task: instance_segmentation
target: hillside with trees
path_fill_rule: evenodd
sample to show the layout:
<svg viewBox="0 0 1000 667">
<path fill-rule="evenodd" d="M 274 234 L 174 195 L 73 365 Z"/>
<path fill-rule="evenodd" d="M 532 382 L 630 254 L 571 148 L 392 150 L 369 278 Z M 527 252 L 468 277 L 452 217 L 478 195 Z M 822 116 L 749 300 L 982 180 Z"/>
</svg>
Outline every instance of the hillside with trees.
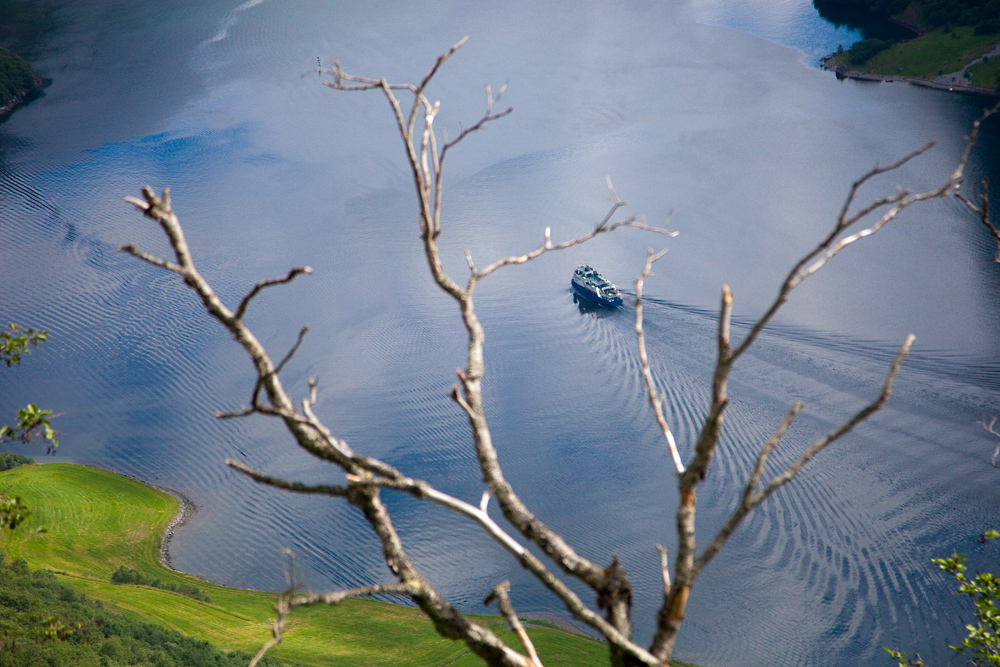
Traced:
<svg viewBox="0 0 1000 667">
<path fill-rule="evenodd" d="M 839 76 L 871 80 L 892 81 L 905 81 L 947 90 L 993 94 L 1000 89 L 1000 0 L 929 0 L 920 4 L 903 0 L 833 0 L 834 4 L 854 7 L 912 29 L 914 38 L 904 40 L 869 37 L 823 59 L 824 67 L 837 72 Z M 818 9 L 828 9 L 829 2 L 814 2 Z"/>
<path fill-rule="evenodd" d="M 0 667 L 63 667 L 114 667 L 120 665 L 139 667 L 244 667 L 253 656 L 237 651 L 224 653 L 205 641 L 199 641 L 158 625 L 129 618 L 60 581 L 50 572 L 30 569 L 23 559 L 9 560 L 0 550 Z M 281 663 L 269 656 L 264 664 L 276 666 Z"/>
<path fill-rule="evenodd" d="M 838 0 L 843 4 L 856 6 L 881 16 L 906 20 L 923 28 L 930 29 L 951 26 L 970 26 L 974 28 L 977 35 L 991 34 L 1000 32 L 1000 0 L 927 0 L 919 3 L 908 0 Z"/>
<path fill-rule="evenodd" d="M 0 118 L 11 112 L 21 104 L 33 92 L 42 86 L 42 82 L 28 62 L 16 54 L 0 46 Z"/>
</svg>

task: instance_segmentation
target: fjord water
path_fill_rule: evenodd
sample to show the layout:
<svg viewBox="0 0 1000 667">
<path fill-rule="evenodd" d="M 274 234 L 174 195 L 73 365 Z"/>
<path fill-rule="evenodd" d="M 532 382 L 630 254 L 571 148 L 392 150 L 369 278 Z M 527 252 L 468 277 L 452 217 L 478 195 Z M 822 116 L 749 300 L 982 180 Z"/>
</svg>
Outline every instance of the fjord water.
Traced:
<svg viewBox="0 0 1000 667">
<path fill-rule="evenodd" d="M 169 186 L 200 270 L 230 305 L 257 281 L 306 263 L 315 274 L 259 297 L 247 319 L 277 357 L 307 321 L 312 332 L 282 378 L 300 396 L 310 376 L 321 379 L 319 414 L 352 445 L 471 502 L 482 490 L 462 416 L 446 397 L 465 350 L 455 306 L 430 283 L 418 243 L 412 187 L 388 108 L 379 94 L 332 92 L 308 68 L 335 57 L 351 72 L 411 82 L 451 43 L 472 36 L 429 91 L 443 106 L 436 124 L 453 136 L 483 113 L 483 83 L 510 84 L 502 102 L 516 111 L 450 153 L 442 241 L 448 270 L 463 276 L 465 248 L 479 264 L 536 246 L 548 225 L 557 241 L 585 232 L 608 210 L 604 179 L 609 174 L 631 211 L 681 232 L 668 241 L 629 230 L 497 275 L 480 286 L 476 299 L 488 332 L 486 394 L 495 440 L 508 475 L 531 507 L 589 557 L 605 563 L 617 552 L 633 575 L 638 636 L 648 639 L 660 587 L 656 542 L 671 546 L 675 482 L 638 379 L 631 309 L 586 313 L 575 306 L 568 285 L 573 266 L 586 261 L 628 290 L 649 246 L 671 248 L 647 286 L 649 348 L 683 452 L 689 452 L 707 401 L 716 307 L 723 282 L 732 286 L 740 324 L 763 309 L 792 261 L 830 228 L 853 178 L 935 139 L 934 151 L 862 191 L 867 199 L 904 187 L 929 188 L 947 177 L 984 102 L 906 86 L 842 82 L 815 67 L 816 56 L 860 35 L 822 22 L 807 2 L 575 3 L 386 3 L 250 2 L 93 3 L 55 11 L 51 31 L 35 36 L 33 59 L 52 84 L 41 98 L 0 126 L 0 263 L 4 319 L 50 330 L 50 342 L 20 366 L 0 373 L 0 415 L 33 400 L 60 411 L 61 459 L 111 468 L 186 493 L 200 509 L 171 545 L 174 566 L 231 586 L 283 588 L 281 547 L 292 548 L 312 590 L 388 579 L 378 548 L 354 510 L 342 502 L 269 492 L 226 470 L 227 456 L 284 477 L 333 482 L 341 476 L 304 456 L 266 419 L 218 422 L 212 413 L 246 404 L 253 384 L 249 363 L 176 278 L 114 251 L 123 242 L 166 254 L 160 232 L 122 202 L 144 185 Z M 1000 410 L 1000 272 L 988 237 L 957 202 L 939 202 L 908 211 L 876 237 L 859 244 L 806 285 L 733 376 L 727 434 L 699 497 L 700 539 L 706 542 L 731 508 L 755 452 L 796 398 L 808 404 L 778 457 L 785 460 L 873 397 L 900 342 L 911 331 L 918 337 L 887 408 L 811 466 L 749 519 L 698 582 L 677 655 L 698 664 L 881 664 L 883 644 L 920 652 L 928 662 L 943 662 L 962 631 L 961 604 L 928 559 L 963 550 L 974 567 L 996 567 L 1000 551 L 975 537 L 997 523 L 997 472 L 988 463 L 994 444 L 975 422 Z M 511 579 L 518 610 L 560 612 L 558 605 L 469 524 L 424 503 L 387 493 L 406 546 L 442 591 L 471 611 L 498 580 Z M 970 185 L 998 172 L 995 122 L 969 164 Z"/>
</svg>

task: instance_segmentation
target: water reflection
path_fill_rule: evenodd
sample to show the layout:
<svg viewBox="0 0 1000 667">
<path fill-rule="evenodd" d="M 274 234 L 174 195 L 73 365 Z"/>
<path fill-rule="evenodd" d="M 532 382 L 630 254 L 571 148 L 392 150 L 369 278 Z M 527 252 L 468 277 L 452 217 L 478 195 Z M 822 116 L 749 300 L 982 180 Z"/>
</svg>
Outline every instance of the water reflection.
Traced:
<svg viewBox="0 0 1000 667">
<path fill-rule="evenodd" d="M 874 38 L 891 41 L 911 39 L 916 35 L 914 31 L 884 18 L 862 8 L 837 0 L 813 0 L 813 4 L 819 16 L 826 21 L 838 28 L 845 27 L 854 31 L 859 31 L 864 38 Z"/>
<path fill-rule="evenodd" d="M 839 47 L 848 48 L 856 42 L 868 37 L 897 40 L 914 37 L 912 31 L 847 3 L 829 0 L 693 0 L 692 5 L 699 21 L 731 28 L 752 34 L 801 51 L 806 54 L 806 62 L 812 66 L 818 66 L 820 58 L 836 51 Z"/>
<path fill-rule="evenodd" d="M 600 318 L 614 316 L 620 311 L 620 307 L 616 307 L 612 308 L 601 305 L 591 300 L 579 297 L 576 293 L 572 293 L 572 299 L 580 314 L 593 315 Z"/>
<path fill-rule="evenodd" d="M 58 14 L 62 4 L 53 0 L 38 0 L 31 2 L 24 2 L 20 0 L 0 0 L 0 35 L 0 45 L 32 60 L 38 57 L 45 43 L 49 41 L 57 30 L 65 25 L 65 17 Z"/>
</svg>

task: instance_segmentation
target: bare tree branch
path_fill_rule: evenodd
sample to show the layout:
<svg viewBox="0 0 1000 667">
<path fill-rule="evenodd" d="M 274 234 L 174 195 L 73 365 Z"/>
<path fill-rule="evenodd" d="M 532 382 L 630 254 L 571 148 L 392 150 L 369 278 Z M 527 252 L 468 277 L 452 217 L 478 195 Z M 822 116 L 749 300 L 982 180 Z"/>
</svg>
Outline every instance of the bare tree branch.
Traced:
<svg viewBox="0 0 1000 667">
<path fill-rule="evenodd" d="M 893 361 L 880 394 L 871 402 L 835 429 L 815 442 L 804 452 L 783 472 L 774 478 L 758 493 L 757 487 L 768 456 L 778 445 L 785 432 L 795 419 L 803 404 L 797 402 L 785 417 L 770 439 L 759 452 L 754 470 L 745 488 L 740 504 L 709 545 L 695 561 L 695 573 L 699 572 L 712 560 L 747 514 L 796 476 L 812 458 L 845 435 L 875 412 L 883 407 L 890 397 L 893 383 L 914 339 L 912 334 L 905 341 Z"/>
<path fill-rule="evenodd" d="M 118 247 L 117 250 L 130 254 L 148 263 L 161 268 L 183 275 L 183 270 L 180 266 L 176 264 L 151 255 L 139 250 L 135 245 L 130 244 Z"/>
<path fill-rule="evenodd" d="M 348 475 L 348 480 L 352 485 L 393 489 L 406 492 L 418 498 L 425 498 L 473 519 L 483 528 L 485 532 L 514 556 L 545 585 L 563 601 L 576 618 L 604 634 L 609 634 L 614 638 L 613 643 L 627 650 L 645 654 L 646 664 L 656 664 L 655 660 L 642 649 L 630 642 L 602 619 L 588 609 L 575 594 L 548 571 L 541 562 L 522 547 L 497 525 L 488 515 L 486 509 L 489 496 L 484 494 L 481 505 L 477 507 L 441 492 L 425 482 L 400 476 L 392 478 L 381 478 L 368 475 L 362 476 Z M 298 493 L 338 496 L 349 496 L 349 488 L 323 485 L 310 485 L 273 477 L 231 459 L 226 461 L 228 465 L 259 483 Z"/>
<path fill-rule="evenodd" d="M 669 596 L 671 589 L 671 583 L 669 567 L 669 555 L 667 549 L 658 543 L 656 547 L 660 556 L 661 564 L 661 572 L 664 586 L 663 591 L 663 596 Z"/>
<path fill-rule="evenodd" d="M 989 418 L 988 424 L 985 419 L 980 423 L 987 432 L 1000 438 L 1000 433 L 995 428 L 997 421 L 996 415 Z M 1000 467 L 997 464 L 997 459 L 1000 454 L 1000 443 L 999 441 L 991 459 L 991 464 L 994 467 Z"/>
<path fill-rule="evenodd" d="M 245 314 L 251 300 L 259 294 L 262 290 L 273 286 L 286 284 L 290 282 L 300 275 L 307 275 L 312 273 L 312 269 L 306 266 L 292 268 L 287 275 L 281 278 L 271 279 L 259 282 L 254 287 L 251 291 L 244 296 L 239 305 L 235 314 L 236 319 L 242 319 Z"/>
<path fill-rule="evenodd" d="M 324 485 L 311 485 L 299 482 L 274 477 L 232 459 L 225 459 L 226 465 L 250 478 L 256 482 L 272 487 L 304 494 L 316 494 L 340 497 L 347 497 L 350 491 L 347 487 Z"/>
<path fill-rule="evenodd" d="M 609 221 L 620 208 L 626 205 L 625 201 L 620 200 L 611 183 L 610 177 L 607 177 L 607 184 L 612 201 L 612 206 L 602 221 L 597 224 L 592 232 L 562 243 L 556 244 L 551 243 L 551 228 L 545 227 L 543 242 L 533 250 L 520 256 L 511 256 L 495 261 L 483 270 L 477 271 L 470 262 L 470 267 L 475 281 L 485 277 L 497 270 L 506 266 L 526 263 L 550 251 L 563 250 L 586 242 L 603 233 L 607 233 L 623 227 L 628 227 L 654 233 L 662 234 L 670 238 L 675 237 L 678 233 L 668 229 L 668 225 L 661 227 L 652 226 L 637 221 L 634 215 L 609 225 Z"/>
<path fill-rule="evenodd" d="M 294 554 L 288 549 L 283 549 L 288 559 L 288 565 L 286 570 L 287 590 L 283 593 L 279 593 L 277 602 L 274 608 L 277 613 L 277 618 L 272 624 L 272 636 L 259 650 L 247 667 L 255 667 L 270 649 L 282 641 L 285 620 L 289 612 L 287 599 L 294 595 L 298 588 L 298 581 L 295 573 L 294 560 Z"/>
<path fill-rule="evenodd" d="M 763 330 L 774 318 L 799 284 L 818 271 L 843 250 L 857 241 L 875 234 L 912 204 L 952 196 L 961 183 L 965 167 L 975 143 L 981 118 L 974 126 L 963 153 L 951 175 L 938 187 L 919 193 L 898 189 L 895 194 L 879 198 L 851 213 L 861 187 L 875 177 L 894 171 L 929 150 L 934 144 L 929 143 L 885 167 L 876 166 L 852 184 L 833 229 L 815 246 L 800 258 L 787 275 L 774 300 L 734 348 L 730 340 L 730 322 L 732 311 L 732 294 L 724 285 L 717 337 L 717 356 L 713 377 L 709 409 L 694 446 L 694 455 L 678 478 L 680 501 L 675 519 L 678 541 L 672 586 L 658 612 L 657 627 L 650 651 L 660 659 L 669 662 L 684 615 L 690 590 L 700 572 L 750 510 L 795 476 L 807 461 L 881 406 L 888 397 L 886 393 L 811 448 L 788 470 L 774 479 L 758 495 L 750 494 L 748 509 L 740 506 L 717 537 L 717 545 L 696 556 L 695 529 L 696 490 L 711 464 L 722 432 L 724 415 L 729 403 L 728 380 L 734 365 L 756 341 Z M 855 231 L 855 226 L 884 209 L 882 213 L 864 228 Z M 765 446 L 758 459 L 757 466 L 762 467 L 770 450 Z M 887 381 L 887 392 L 898 369 L 895 364 Z M 897 359 L 900 364 L 909 346 L 909 339 Z M 755 471 L 751 476 L 754 490 L 760 474 Z M 647 394 L 656 397 L 655 384 L 651 389 L 647 386 Z M 785 425 L 776 434 L 779 439 Z"/>
<path fill-rule="evenodd" d="M 244 322 L 225 306 L 195 268 L 179 222 L 170 205 L 169 189 L 160 198 L 148 187 L 143 190 L 144 199 L 131 202 L 147 216 L 159 223 L 176 255 L 178 270 L 185 282 L 201 299 L 207 311 L 229 330 L 253 361 L 268 404 L 255 404 L 254 411 L 280 417 L 302 448 L 320 458 L 336 464 L 349 474 L 363 475 L 369 466 L 381 470 L 389 466 L 354 455 L 344 442 L 334 438 L 312 413 L 310 399 L 315 399 L 315 388 L 311 388 L 310 398 L 302 402 L 306 414 L 300 414 L 282 386 L 271 358 Z M 470 622 L 439 595 L 410 562 L 375 486 L 350 485 L 345 497 L 365 515 L 381 543 L 386 563 L 399 580 L 414 587 L 413 600 L 429 617 L 443 636 L 462 640 L 489 664 L 507 667 L 523 667 L 525 658 L 508 648 L 488 630 Z M 277 486 L 285 481 L 267 477 L 266 482 Z M 265 481 L 263 474 L 246 468 L 244 474 L 256 473 L 261 481 Z M 281 640 L 278 632 L 269 645 Z"/>
<path fill-rule="evenodd" d="M 479 121 L 442 147 L 433 178 L 434 184 L 429 182 L 427 164 L 431 142 L 424 139 L 427 127 L 419 130 L 405 118 L 394 91 L 407 90 L 414 94 L 414 109 L 422 103 L 425 109 L 433 110 L 433 105 L 420 99 L 427 83 L 426 79 L 419 87 L 392 85 L 381 79 L 347 76 L 335 65 L 332 87 L 340 89 L 381 89 L 391 107 L 408 159 L 419 203 L 421 237 L 430 271 L 436 283 L 457 302 L 469 336 L 467 365 L 460 382 L 464 410 L 469 420 L 483 478 L 507 520 L 519 530 L 523 536 L 536 544 L 565 572 L 586 582 L 597 592 L 608 582 L 603 568 L 583 558 L 562 539 L 529 511 L 503 476 L 482 406 L 481 381 L 484 369 L 483 358 L 484 331 L 475 311 L 472 296 L 479 274 L 488 274 L 500 266 L 488 267 L 484 271 L 472 274 L 467 288 L 461 288 L 443 269 L 437 244 L 440 227 L 440 191 L 443 166 L 447 151 L 470 133 L 507 113 L 492 113 L 492 98 L 488 90 L 487 111 Z M 358 83 L 360 88 L 345 87 L 344 81 Z M 627 639 L 630 628 L 619 628 Z"/>
<path fill-rule="evenodd" d="M 645 334 L 643 326 L 643 286 L 646 279 L 652 275 L 652 265 L 666 254 L 666 250 L 656 253 L 649 249 L 645 266 L 635 282 L 635 322 L 640 364 L 640 371 L 646 386 L 646 392 L 656 420 L 665 439 L 677 474 L 685 473 L 685 467 L 682 461 L 672 432 L 663 411 L 663 404 L 666 398 L 665 394 L 658 392 L 655 380 L 652 373 L 645 343 Z"/>
<path fill-rule="evenodd" d="M 532 642 L 520 620 L 517 616 L 509 597 L 510 581 L 503 581 L 496 586 L 484 600 L 484 604 L 488 606 L 495 600 L 501 613 L 513 630 L 528 655 L 528 667 L 543 667 L 542 663 Z"/>
<path fill-rule="evenodd" d="M 288 600 L 288 605 L 291 609 L 321 604 L 335 606 L 349 599 L 361 597 L 369 597 L 377 595 L 390 595 L 411 596 L 415 589 L 407 584 L 393 584 L 391 585 L 375 585 L 359 587 L 341 591 L 320 594 L 296 595 Z"/>
<path fill-rule="evenodd" d="M 955 193 L 956 197 L 970 208 L 979 218 L 981 222 L 993 237 L 998 247 L 995 260 L 1000 263 L 1000 229 L 990 221 L 989 196 L 989 178 L 984 178 L 981 183 L 980 206 L 976 205 L 962 194 L 957 187 Z M 974 122 L 972 131 L 968 139 L 966 149 L 962 160 L 967 160 L 968 156 L 977 143 L 980 126 L 989 116 L 1000 112 L 1000 101 L 995 106 L 984 112 L 982 116 Z"/>
<path fill-rule="evenodd" d="M 282 360 L 279 362 L 274 371 L 275 374 L 279 374 L 286 364 L 288 363 L 298 350 L 302 343 L 306 334 L 309 332 L 310 328 L 308 323 L 301 328 L 296 341 L 292 347 Z"/>
<path fill-rule="evenodd" d="M 995 257 L 995 261 L 1000 262 L 1000 229 L 993 225 L 989 217 L 989 178 L 984 178 L 981 183 L 981 192 L 979 196 L 980 202 L 979 207 L 959 192 L 956 193 L 956 197 L 968 206 L 972 211 L 976 213 L 982 223 L 994 238 L 998 247 Z"/>
</svg>

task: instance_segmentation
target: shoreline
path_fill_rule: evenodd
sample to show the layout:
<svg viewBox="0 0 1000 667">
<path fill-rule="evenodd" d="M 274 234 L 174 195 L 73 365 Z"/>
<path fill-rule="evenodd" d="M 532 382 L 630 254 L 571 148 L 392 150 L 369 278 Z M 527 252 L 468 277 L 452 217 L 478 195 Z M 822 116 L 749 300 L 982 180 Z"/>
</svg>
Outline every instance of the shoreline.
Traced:
<svg viewBox="0 0 1000 667">
<path fill-rule="evenodd" d="M 170 543 L 174 536 L 175 532 L 187 523 L 197 510 L 197 506 L 183 494 L 170 488 L 151 484 L 143 482 L 156 489 L 172 496 L 178 500 L 180 505 L 179 509 L 164 528 L 161 537 L 158 559 L 163 566 L 172 571 L 185 574 L 172 566 L 169 550 Z"/>
<path fill-rule="evenodd" d="M 34 517 L 26 530 L 9 532 L 1 543 L 13 554 L 25 557 L 31 569 L 52 571 L 64 582 L 78 587 L 84 594 L 156 624 L 171 627 L 199 641 L 207 641 L 226 651 L 258 652 L 273 622 L 274 593 L 218 585 L 194 576 L 179 575 L 165 568 L 154 553 L 168 533 L 174 532 L 197 507 L 183 494 L 105 468 L 50 460 L 42 464 L 20 466 L 1 475 L 5 484 L 15 495 L 23 495 L 30 507 L 47 505 L 45 516 Z M 295 641 L 284 642 L 277 657 L 285 664 L 386 664 L 386 656 L 400 657 L 399 664 L 414 667 L 429 663 L 419 656 L 436 655 L 435 665 L 467 661 L 468 648 L 441 637 L 420 609 L 378 600 L 358 601 L 347 614 L 303 614 L 295 617 Z M 595 667 L 608 662 L 606 645 L 537 620 L 531 634 L 552 653 L 552 667 Z M 109 580 L 118 566 L 134 568 L 164 581 L 191 584 L 212 597 L 212 601 L 185 598 L 177 591 L 147 593 L 135 586 L 116 586 Z M 482 620 L 500 633 L 506 620 L 501 616 L 487 615 Z M 183 503 L 165 515 L 165 492 Z M 48 528 L 44 532 L 31 530 L 36 527 Z"/>
<path fill-rule="evenodd" d="M 968 68 L 974 65 L 985 62 L 994 57 L 1000 57 L 1000 42 L 995 42 L 991 48 L 981 55 L 966 62 L 960 70 L 930 78 L 892 74 L 880 74 L 850 69 L 846 64 L 833 64 L 842 53 L 832 53 L 820 59 L 821 66 L 824 70 L 834 72 L 838 80 L 847 79 L 872 82 L 893 83 L 899 82 L 942 91 L 955 92 L 991 98 L 1000 98 L 1000 89 L 991 89 L 969 85 L 967 78 Z"/>
<path fill-rule="evenodd" d="M 171 488 L 157 485 L 139 478 L 131 474 L 86 463 L 66 463 L 70 465 L 80 466 L 111 473 L 122 476 L 172 496 L 180 502 L 178 512 L 174 515 L 164 528 L 160 537 L 160 544 L 158 559 L 161 565 L 174 572 L 190 576 L 195 576 L 172 567 L 169 551 L 169 545 L 177 530 L 187 523 L 197 510 L 197 506 L 184 494 Z M 45 465 L 51 463 L 59 463 L 54 461 L 37 461 L 32 465 Z"/>
<path fill-rule="evenodd" d="M 593 629 L 573 619 L 569 619 L 550 612 L 529 612 L 525 613 L 518 613 L 517 616 L 524 624 L 526 628 L 541 627 L 538 622 L 550 624 L 559 628 L 559 629 L 596 640 L 603 641 L 603 638 L 598 635 Z"/>
<path fill-rule="evenodd" d="M 833 59 L 838 54 L 832 54 L 820 59 L 822 69 L 834 73 L 838 79 L 849 79 L 861 81 L 880 83 L 903 83 L 938 90 L 968 94 L 978 96 L 995 98 L 1000 96 L 996 90 L 965 85 L 960 82 L 954 83 L 949 83 L 918 77 L 912 77 L 897 75 L 883 75 L 844 69 L 839 69 L 831 64 Z"/>
<path fill-rule="evenodd" d="M 18 109 L 32 101 L 51 81 L 37 77 L 33 87 L 15 96 L 13 100 L 0 108 L 0 122 L 5 120 Z"/>
<path fill-rule="evenodd" d="M 186 524 L 197 511 L 197 505 L 184 494 L 171 488 L 151 483 L 129 474 L 122 472 L 87 464 L 73 463 L 68 465 L 77 465 L 118 474 L 170 495 L 179 501 L 179 510 L 162 530 L 158 558 L 161 565 L 170 570 L 179 574 L 201 578 L 174 568 L 171 562 L 169 550 L 170 543 L 177 531 Z M 600 641 L 602 639 L 588 627 L 572 618 L 567 618 L 551 612 L 527 612 L 517 614 L 527 627 L 545 627 L 531 621 L 550 624 L 566 632 Z M 407 607 L 396 602 L 387 603 Z M 210 580 L 204 580 L 219 586 Z"/>
</svg>

